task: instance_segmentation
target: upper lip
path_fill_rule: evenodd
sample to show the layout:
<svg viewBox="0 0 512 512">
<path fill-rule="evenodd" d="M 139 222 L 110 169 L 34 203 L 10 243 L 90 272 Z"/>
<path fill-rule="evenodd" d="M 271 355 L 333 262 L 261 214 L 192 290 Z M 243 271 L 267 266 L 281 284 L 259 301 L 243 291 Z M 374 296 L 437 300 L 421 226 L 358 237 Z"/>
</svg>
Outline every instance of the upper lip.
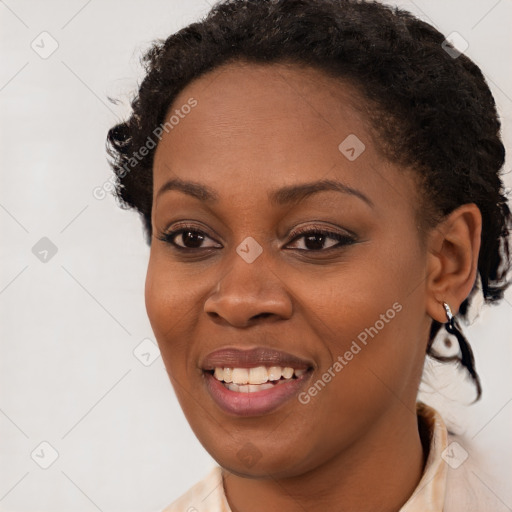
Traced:
<svg viewBox="0 0 512 512">
<path fill-rule="evenodd" d="M 202 369 L 207 371 L 213 370 L 217 367 L 226 368 L 251 368 L 259 366 L 271 366 L 290 367 L 296 369 L 308 369 L 314 365 L 310 362 L 295 355 L 266 347 L 259 347 L 252 349 L 241 349 L 228 347 L 216 350 L 207 355 L 202 362 Z"/>
</svg>

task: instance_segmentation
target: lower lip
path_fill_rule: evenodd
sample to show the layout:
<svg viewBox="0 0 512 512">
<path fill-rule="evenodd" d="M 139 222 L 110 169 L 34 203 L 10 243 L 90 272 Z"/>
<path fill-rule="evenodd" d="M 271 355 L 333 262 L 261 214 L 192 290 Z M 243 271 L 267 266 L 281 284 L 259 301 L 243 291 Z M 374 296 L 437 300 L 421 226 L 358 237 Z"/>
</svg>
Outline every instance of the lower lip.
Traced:
<svg viewBox="0 0 512 512">
<path fill-rule="evenodd" d="M 207 388 L 211 396 L 217 405 L 224 411 L 231 414 L 239 416 L 253 416 L 266 414 L 276 409 L 293 397 L 297 395 L 310 375 L 309 371 L 297 378 L 291 379 L 287 382 L 275 385 L 271 388 L 250 393 L 238 392 L 227 389 L 222 382 L 214 378 L 212 374 L 208 372 L 204 373 Z"/>
</svg>

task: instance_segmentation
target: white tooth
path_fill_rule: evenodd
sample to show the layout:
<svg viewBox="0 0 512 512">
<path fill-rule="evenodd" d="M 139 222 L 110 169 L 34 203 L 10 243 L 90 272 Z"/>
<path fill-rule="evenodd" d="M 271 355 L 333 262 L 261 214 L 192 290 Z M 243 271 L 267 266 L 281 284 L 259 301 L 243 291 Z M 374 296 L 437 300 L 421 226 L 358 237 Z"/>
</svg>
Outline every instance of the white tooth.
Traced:
<svg viewBox="0 0 512 512">
<path fill-rule="evenodd" d="M 233 379 L 232 378 L 232 368 L 224 368 L 224 381 L 227 383 L 231 383 Z"/>
<path fill-rule="evenodd" d="M 285 367 L 282 371 L 282 376 L 286 379 L 288 379 L 292 377 L 294 372 L 294 369 L 289 367 Z"/>
<path fill-rule="evenodd" d="M 214 376 L 217 380 L 222 381 L 224 378 L 224 371 L 222 368 L 218 367 L 216 367 L 214 372 Z"/>
<path fill-rule="evenodd" d="M 249 384 L 262 384 L 268 382 L 268 372 L 265 366 L 258 366 L 260 367 L 251 368 L 249 371 L 249 381 L 248 379 Z"/>
<path fill-rule="evenodd" d="M 233 383 L 238 384 L 247 384 L 249 379 L 249 372 L 247 368 L 234 368 L 232 371 L 232 379 Z"/>
<path fill-rule="evenodd" d="M 260 391 L 274 387 L 274 385 L 269 383 L 265 383 L 263 384 L 256 384 L 258 385 L 251 384 L 239 386 L 239 390 L 240 392 L 244 392 L 251 393 Z"/>
<path fill-rule="evenodd" d="M 268 369 L 268 379 L 271 381 L 275 381 L 280 379 L 282 374 L 282 368 L 278 366 L 273 366 Z"/>
<path fill-rule="evenodd" d="M 260 391 L 274 387 L 274 385 L 270 383 L 267 383 L 255 385 L 251 384 L 245 385 L 238 385 L 233 383 L 229 383 L 224 385 L 230 390 L 235 392 L 244 393 L 251 393 Z"/>
<path fill-rule="evenodd" d="M 295 369 L 294 372 L 297 377 L 299 377 L 306 373 L 307 370 L 305 369 Z M 225 377 L 225 373 L 224 374 L 224 379 Z M 225 372 L 225 370 L 223 371 Z"/>
</svg>

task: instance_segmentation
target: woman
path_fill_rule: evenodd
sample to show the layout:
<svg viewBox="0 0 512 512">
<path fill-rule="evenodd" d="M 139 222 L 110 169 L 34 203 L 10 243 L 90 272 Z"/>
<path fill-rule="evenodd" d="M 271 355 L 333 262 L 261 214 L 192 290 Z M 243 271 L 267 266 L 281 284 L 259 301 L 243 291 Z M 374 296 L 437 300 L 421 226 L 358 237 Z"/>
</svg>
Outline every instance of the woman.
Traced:
<svg viewBox="0 0 512 512">
<path fill-rule="evenodd" d="M 120 200 L 141 213 L 151 250 L 145 292 L 148 315 L 173 387 L 193 431 L 218 464 L 207 477 L 164 510 L 169 511 L 408 511 L 506 510 L 493 493 L 475 489 L 463 446 L 453 443 L 438 412 L 416 400 L 426 354 L 436 356 L 432 341 L 442 327 L 460 343 L 460 361 L 475 385 L 476 399 L 481 391 L 471 350 L 456 318 L 464 318 L 479 283 L 486 302 L 500 301 L 508 284 L 510 215 L 500 175 L 504 154 L 494 100 L 477 65 L 450 45 L 437 30 L 406 12 L 375 3 L 338 0 L 235 0 L 218 3 L 206 17 L 153 46 L 146 56 L 147 72 L 128 120 L 112 128 L 107 137 Z"/>
</svg>

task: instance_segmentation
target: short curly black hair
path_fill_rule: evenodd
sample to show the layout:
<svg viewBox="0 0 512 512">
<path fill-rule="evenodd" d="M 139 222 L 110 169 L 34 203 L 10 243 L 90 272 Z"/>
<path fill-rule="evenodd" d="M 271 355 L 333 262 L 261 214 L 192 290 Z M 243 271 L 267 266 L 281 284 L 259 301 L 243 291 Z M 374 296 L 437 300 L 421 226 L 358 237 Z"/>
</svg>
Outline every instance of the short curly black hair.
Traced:
<svg viewBox="0 0 512 512">
<path fill-rule="evenodd" d="M 505 159 L 505 150 L 500 137 L 500 123 L 494 99 L 481 71 L 467 56 L 456 51 L 438 30 L 406 11 L 373 1 L 355 0 L 224 0 L 217 3 L 203 20 L 191 24 L 164 40 L 156 41 L 143 58 L 146 75 L 132 104 L 132 113 L 128 120 L 111 128 L 108 133 L 107 148 L 116 177 L 115 195 L 123 208 L 135 208 L 142 216 L 148 244 L 151 244 L 152 169 L 156 143 L 149 145 L 157 127 L 163 125 L 174 99 L 190 82 L 209 71 L 231 62 L 244 62 L 264 64 L 288 63 L 315 68 L 331 76 L 354 84 L 371 107 L 366 112 L 382 153 L 390 161 L 414 170 L 421 186 L 426 215 L 424 220 L 432 226 L 463 203 L 477 203 L 483 219 L 478 268 L 483 296 L 487 303 L 494 303 L 500 300 L 509 284 L 511 215 L 500 174 Z M 460 307 L 459 314 L 464 318 L 477 287 L 476 284 Z M 433 357 L 432 342 L 442 324 L 432 320 L 428 350 Z M 479 386 L 478 377 L 468 368 Z"/>
</svg>

